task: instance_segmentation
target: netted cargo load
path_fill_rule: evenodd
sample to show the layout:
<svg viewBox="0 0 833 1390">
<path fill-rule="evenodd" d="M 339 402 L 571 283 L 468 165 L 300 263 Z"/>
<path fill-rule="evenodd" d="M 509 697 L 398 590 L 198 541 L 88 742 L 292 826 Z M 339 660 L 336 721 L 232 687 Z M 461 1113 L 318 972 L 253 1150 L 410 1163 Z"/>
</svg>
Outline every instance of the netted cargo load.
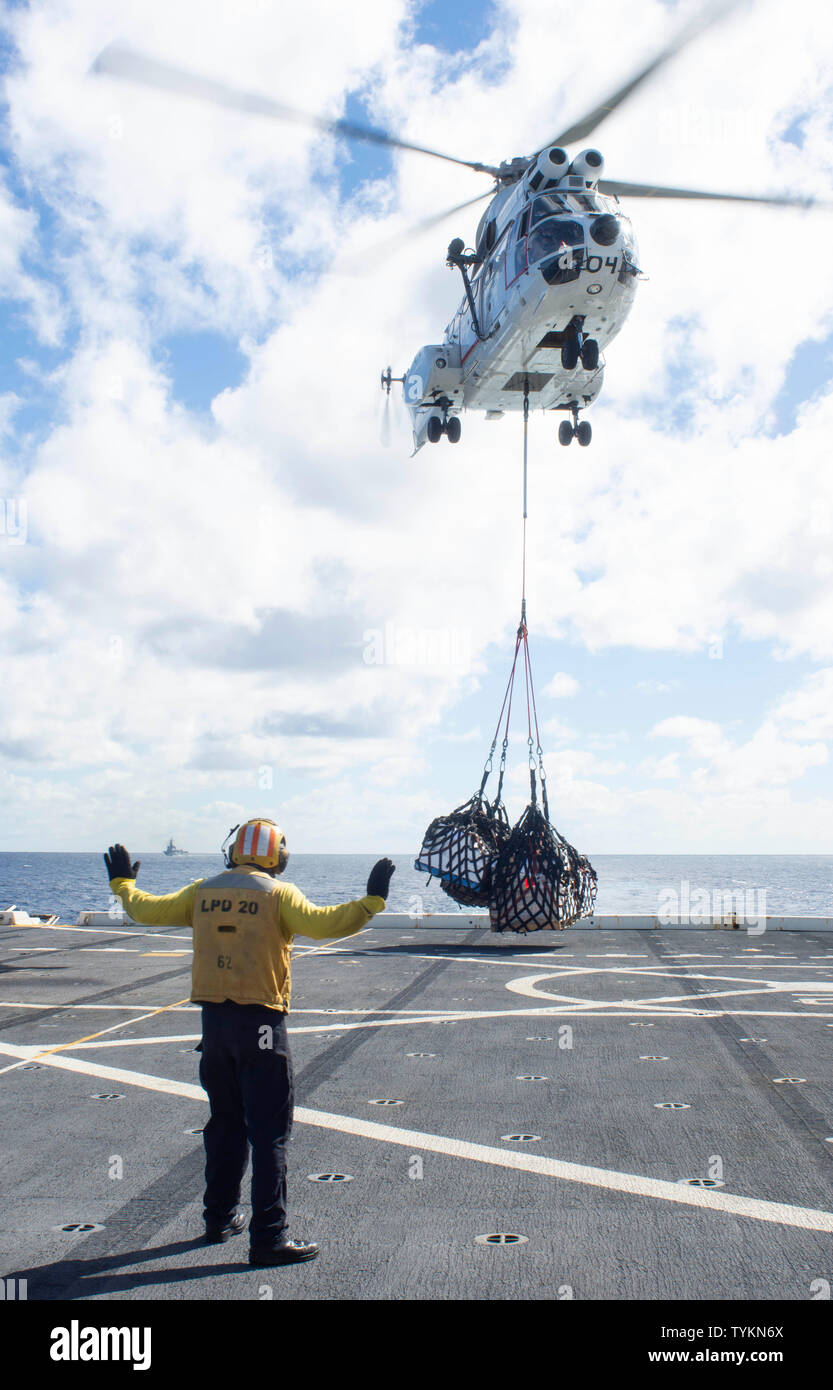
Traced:
<svg viewBox="0 0 833 1390">
<path fill-rule="evenodd" d="M 562 837 L 533 799 L 515 826 L 503 847 L 493 870 L 490 906 L 490 925 L 493 932 L 513 931 L 523 933 L 539 930 L 561 930 L 593 912 L 597 887 L 597 876 L 589 861 Z"/>
<path fill-rule="evenodd" d="M 493 868 L 500 850 L 509 838 L 510 828 L 505 810 L 499 801 L 491 805 L 483 796 L 482 789 L 464 804 L 430 822 L 414 867 L 439 878 L 443 891 L 455 901 L 465 906 L 487 906 L 489 902 Z"/>
</svg>

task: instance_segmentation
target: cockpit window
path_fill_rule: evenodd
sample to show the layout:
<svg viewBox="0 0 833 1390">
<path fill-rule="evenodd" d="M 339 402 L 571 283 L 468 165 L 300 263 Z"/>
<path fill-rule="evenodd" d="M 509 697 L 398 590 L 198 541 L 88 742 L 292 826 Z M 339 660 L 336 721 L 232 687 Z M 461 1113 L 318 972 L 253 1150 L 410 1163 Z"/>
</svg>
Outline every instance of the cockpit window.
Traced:
<svg viewBox="0 0 833 1390">
<path fill-rule="evenodd" d="M 535 226 L 539 222 L 550 216 L 564 213 L 570 210 L 561 197 L 553 193 L 548 193 L 536 197 L 532 205 L 531 220 L 531 226 Z"/>
<path fill-rule="evenodd" d="M 553 217 L 541 223 L 533 229 L 528 238 L 528 261 L 530 265 L 544 258 L 575 247 L 584 246 L 584 231 L 582 223 L 571 219 Z"/>
</svg>

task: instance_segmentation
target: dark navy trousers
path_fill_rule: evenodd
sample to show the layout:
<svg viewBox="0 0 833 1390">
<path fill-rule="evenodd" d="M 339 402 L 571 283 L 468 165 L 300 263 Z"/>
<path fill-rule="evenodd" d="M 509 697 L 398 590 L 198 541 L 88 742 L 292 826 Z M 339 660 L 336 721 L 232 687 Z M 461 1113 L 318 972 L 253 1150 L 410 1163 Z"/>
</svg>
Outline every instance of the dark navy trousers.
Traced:
<svg viewBox="0 0 833 1390">
<path fill-rule="evenodd" d="M 227 1223 L 239 1200 L 250 1147 L 252 1161 L 250 1234 L 253 1245 L 271 1244 L 287 1226 L 286 1147 L 291 1131 L 294 1102 L 294 1073 L 288 1041 L 285 1014 L 260 1005 L 241 1005 L 227 1001 L 202 1004 L 203 1033 L 199 1077 L 209 1097 L 211 1114 L 203 1133 L 206 1157 L 205 1222 L 221 1225 Z"/>
</svg>

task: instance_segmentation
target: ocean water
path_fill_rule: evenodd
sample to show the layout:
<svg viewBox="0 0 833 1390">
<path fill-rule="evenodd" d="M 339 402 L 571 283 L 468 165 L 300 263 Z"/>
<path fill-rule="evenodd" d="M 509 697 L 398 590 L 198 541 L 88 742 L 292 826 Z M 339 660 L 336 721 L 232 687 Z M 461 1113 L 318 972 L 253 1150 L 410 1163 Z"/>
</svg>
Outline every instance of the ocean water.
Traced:
<svg viewBox="0 0 833 1390">
<path fill-rule="evenodd" d="M 592 860 L 598 875 L 597 914 L 655 914 L 675 901 L 689 901 L 691 912 L 699 911 L 695 895 L 707 894 L 719 913 L 726 894 L 754 895 L 735 902 L 752 902 L 752 911 L 775 915 L 833 916 L 833 855 L 598 855 Z M 0 910 L 13 904 L 30 912 L 56 912 L 62 921 L 73 923 L 81 910 L 106 910 L 111 900 L 103 858 L 98 853 L 58 853 L 0 852 Z M 363 896 L 375 855 L 293 854 L 286 875 L 312 902 L 325 906 Z M 141 862 L 137 885 L 149 893 L 166 894 L 223 870 L 220 854 L 167 857 L 160 853 L 136 854 Z M 459 910 L 434 880 L 414 870 L 412 858 L 396 856 L 388 910 L 411 912 Z"/>
</svg>

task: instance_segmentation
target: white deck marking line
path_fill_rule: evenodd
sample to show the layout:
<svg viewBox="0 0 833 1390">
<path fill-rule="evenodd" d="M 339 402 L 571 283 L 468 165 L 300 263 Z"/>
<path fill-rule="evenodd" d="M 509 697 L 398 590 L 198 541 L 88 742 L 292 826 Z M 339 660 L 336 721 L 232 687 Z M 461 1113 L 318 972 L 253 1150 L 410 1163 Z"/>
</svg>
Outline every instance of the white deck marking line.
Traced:
<svg viewBox="0 0 833 1390">
<path fill-rule="evenodd" d="M 707 975 L 692 973 L 690 966 L 683 964 L 676 965 L 663 962 L 647 966 L 583 966 L 579 964 L 562 967 L 560 960 L 548 963 L 541 960 L 538 968 L 554 977 L 579 975 L 608 974 L 652 978 L 665 976 L 670 979 L 703 979 L 739 983 L 742 977 L 711 973 Z M 516 969 L 530 962 L 513 958 L 501 958 L 490 960 L 433 954 L 409 953 L 411 959 L 431 961 L 443 960 L 451 963 L 502 966 Z M 795 962 L 788 962 L 784 965 L 772 965 L 765 961 L 747 962 L 727 961 L 722 969 L 741 970 L 758 970 L 762 968 L 795 969 Z M 761 984 L 778 984 L 775 980 L 761 980 Z M 715 967 L 701 966 L 701 970 L 714 971 Z M 814 971 L 823 967 L 807 966 Z M 757 983 L 753 980 L 744 982 Z"/>
<path fill-rule="evenodd" d="M 716 973 L 715 968 L 701 967 L 694 970 L 682 967 L 668 967 L 663 965 L 655 967 L 586 967 L 572 966 L 562 970 L 550 969 L 540 972 L 555 977 L 565 977 L 608 974 L 623 977 L 652 979 L 657 978 L 667 978 L 671 980 L 695 980 L 709 982 L 756 984 L 773 989 L 782 988 L 790 983 L 773 977 L 757 979 L 753 976 Z M 755 966 L 724 966 L 722 970 L 759 968 Z M 813 966 L 809 970 L 819 970 L 822 968 Z"/>
<path fill-rule="evenodd" d="M 337 938 L 321 941 L 316 945 L 297 944 L 297 938 L 293 938 L 292 946 L 293 958 L 296 954 L 313 955 L 325 953 L 332 954 L 339 954 L 342 938 Z M 314 938 L 303 938 L 303 942 L 316 940 Z"/>
<path fill-rule="evenodd" d="M 830 1212 L 711 1190 L 691 1188 L 669 1181 L 563 1161 L 548 1157 L 507 1151 L 445 1136 L 391 1126 L 297 1106 L 293 1115 L 297 1123 L 490 1165 L 529 1172 L 566 1181 L 702 1209 L 802 1229 L 833 1233 L 833 1216 Z M 200 1086 L 148 1074 L 108 1067 L 81 1059 L 53 1055 L 44 1058 L 44 1065 L 206 1103 L 207 1096 Z M 20 1058 L 25 1050 L 0 1043 L 0 1053 Z"/>
<path fill-rule="evenodd" d="M 289 1035 L 304 1034 L 321 1035 L 381 1027 L 409 1027 L 415 1024 L 438 1025 L 453 1022 L 472 1023 L 485 1018 L 550 1019 L 636 1019 L 648 1017 L 663 1020 L 727 1017 L 769 1019 L 784 1018 L 795 1020 L 833 1019 L 833 1013 L 797 1013 L 783 1011 L 707 1009 L 703 1010 L 656 1009 L 651 1011 L 639 1006 L 612 1005 L 597 1011 L 580 1005 L 569 1008 L 515 1009 L 428 1017 L 400 1017 L 377 1022 L 370 1020 L 289 1027 Z M 147 1044 L 197 1040 L 201 1034 L 171 1036 L 148 1035 L 141 1038 L 78 1043 L 69 1040 L 60 1047 L 84 1050 L 117 1046 L 138 1046 Z M 43 1051 L 43 1043 L 19 1047 L 29 1060 Z M 196 1011 L 185 1006 L 168 1009 L 174 1012 Z M 124 1026 L 142 1020 L 131 1018 L 125 1021 Z M 97 1006 L 103 1008 L 112 1008 L 117 1006 Z"/>
<path fill-rule="evenodd" d="M 397 1018 L 411 1015 L 415 1018 L 421 1019 L 435 1015 L 439 1018 L 468 1016 L 468 1012 L 473 1016 L 479 1016 L 475 1011 L 453 1011 L 449 1009 L 425 1010 L 381 1010 L 371 1004 L 353 1009 L 336 1009 L 325 1006 L 317 1007 L 295 1006 L 291 1012 L 292 1017 L 302 1014 L 322 1014 L 329 1013 L 334 1015 L 377 1014 L 389 1014 Z M 34 1010 L 66 1009 L 87 1010 L 131 1010 L 142 1012 L 150 1007 L 160 1009 L 169 1006 L 120 1004 L 70 1003 L 63 1004 L 54 1002 L 37 1003 L 18 1001 L 0 1001 L 0 1008 L 24 1008 Z M 171 1011 L 199 1011 L 200 1004 L 176 1005 Z"/>
<path fill-rule="evenodd" d="M 674 996 L 662 996 L 652 997 L 647 1002 L 654 1004 L 681 1003 L 691 1003 L 694 998 L 698 1000 L 726 998 L 739 996 L 760 994 L 770 992 L 764 988 L 748 988 L 733 990 L 714 990 L 698 992 L 696 996 L 689 994 Z M 628 999 L 621 1002 L 633 1002 Z"/>
<path fill-rule="evenodd" d="M 381 1025 L 370 1021 L 289 1027 L 287 1032 L 292 1036 L 303 1034 L 324 1035 L 331 1033 L 342 1035 L 347 1032 L 382 1026 L 407 1027 L 414 1023 L 441 1025 L 450 1022 L 475 1022 L 484 1017 L 552 1020 L 559 1019 L 620 1019 L 625 1020 L 649 1018 L 670 1021 L 680 1019 L 684 1021 L 725 1017 L 764 1019 L 785 1018 L 793 1020 L 833 1019 L 833 1013 L 805 1013 L 728 1010 L 703 1010 L 695 1012 L 665 1010 L 649 1013 L 639 1008 L 623 1009 L 617 1013 L 562 1009 L 526 1010 L 510 1010 L 486 1015 L 474 1014 L 448 1018 L 413 1019 L 407 1018 L 390 1020 Z M 104 1049 L 115 1046 L 138 1046 L 147 1044 L 199 1040 L 200 1034 L 169 1037 L 150 1035 L 141 1038 L 111 1039 L 101 1042 L 76 1043 L 70 1040 L 60 1046 L 73 1050 Z M 27 1061 L 42 1052 L 43 1044 L 22 1047 L 20 1051 L 27 1051 Z M 137 1021 L 131 1018 L 128 1023 Z"/>
<path fill-rule="evenodd" d="M 342 1031 L 349 1028 L 403 1026 L 419 1024 L 441 1024 L 451 1021 L 475 1021 L 479 1019 L 577 1016 L 582 1017 L 607 1017 L 654 1016 L 672 1018 L 689 1018 L 703 1012 L 697 1007 L 699 999 L 707 999 L 707 995 L 683 996 L 689 1007 L 670 1007 L 645 1000 L 590 1001 L 540 992 L 536 997 L 549 1000 L 550 1004 L 537 1007 L 456 1011 L 398 1011 L 388 1018 L 380 1018 L 372 1005 L 351 1011 L 338 1011 L 336 1017 L 343 1018 L 347 1012 L 377 1015 L 375 1019 L 366 1019 L 356 1023 L 343 1022 L 305 1027 L 289 1031 L 307 1032 Z M 19 1008 L 37 1011 L 59 1010 L 114 1011 L 140 1013 L 166 1008 L 173 1012 L 199 1012 L 199 1004 L 159 1005 L 34 1003 L 18 1001 L 0 1001 L 0 1008 Z M 706 1011 L 712 1016 L 731 1015 L 759 1017 L 781 1017 L 805 1020 L 833 1018 L 829 1011 L 810 1013 L 805 1011 L 756 1009 L 744 1010 L 714 1008 Z M 291 1017 L 325 1011 L 299 1007 L 292 1010 Z M 619 1014 L 611 1014 L 611 1010 L 621 1010 Z"/>
<path fill-rule="evenodd" d="M 826 992 L 832 986 L 823 984 L 812 984 L 806 983 L 796 986 L 782 987 L 774 989 L 768 985 L 736 990 L 715 990 L 698 992 L 696 996 L 689 995 L 673 996 L 658 996 L 650 1001 L 654 1003 L 668 1003 L 689 1001 L 694 997 L 702 999 L 728 997 L 733 995 L 754 994 L 778 995 L 788 993 L 802 994 Z"/>
<path fill-rule="evenodd" d="M 41 1003 L 36 1003 L 20 1001 L 0 1001 L 0 1008 L 20 1008 L 36 1010 L 64 1010 L 69 1009 L 98 1011 L 103 1010 L 110 1010 L 121 1011 L 130 1010 L 142 1013 L 148 1009 L 148 1005 L 80 1003 L 53 1001 Z M 199 1011 L 199 1004 L 179 1005 L 171 1011 Z M 153 1008 L 168 1007 L 154 1005 Z"/>
<path fill-rule="evenodd" d="M 181 1000 L 172 1005 L 153 1008 L 135 1018 L 124 1019 L 99 1032 L 92 1036 L 97 1038 L 120 1029 L 156 1016 L 163 1012 L 172 1011 Z M 84 1045 L 88 1038 L 83 1038 L 78 1040 L 71 1040 L 63 1044 L 55 1044 L 49 1048 L 44 1048 L 42 1044 L 34 1049 L 29 1049 L 31 1059 L 44 1060 L 65 1049 L 73 1048 Z M 0 1069 L 0 1075 L 10 1071 L 24 1064 L 19 1062 Z"/>
<path fill-rule="evenodd" d="M 365 1019 L 355 1022 L 337 1022 L 315 1025 L 288 1026 L 289 1035 L 339 1033 L 368 1029 L 427 1025 L 442 1026 L 454 1023 L 471 1023 L 496 1018 L 541 1020 L 570 1019 L 631 1019 L 648 1018 L 665 1020 L 725 1017 L 772 1019 L 785 1018 L 796 1020 L 833 1019 L 833 1013 L 718 1009 L 648 1009 L 632 1001 L 630 1005 L 616 1004 L 594 1009 L 587 1005 L 466 1012 L 444 1015 L 395 1017 L 386 1019 Z M 165 1040 L 150 1035 L 146 1038 L 126 1040 L 137 1045 Z M 113 1045 L 108 1043 L 83 1043 L 84 1048 Z M 44 1049 L 41 1044 L 29 1050 L 38 1053 Z M 141 1020 L 131 1018 L 124 1021 L 124 1026 Z M 170 1013 L 187 1011 L 180 1007 L 170 1009 Z M 70 1042 L 61 1045 L 74 1048 L 81 1045 Z"/>
<path fill-rule="evenodd" d="M 183 937 L 156 931 L 145 932 L 140 929 L 109 928 L 105 926 L 89 927 L 61 924 L 41 925 L 20 927 L 16 930 L 33 930 L 71 932 L 95 934 L 100 936 L 125 935 L 133 937 L 140 936 L 145 936 L 155 939 L 172 939 L 181 941 Z M 182 930 L 190 932 L 191 928 L 182 927 Z"/>
<path fill-rule="evenodd" d="M 706 983 L 721 983 L 744 986 L 740 989 L 703 991 L 695 997 L 702 998 L 729 996 L 733 994 L 809 994 L 833 990 L 833 985 L 822 981 L 797 981 L 751 980 L 729 976 L 702 975 L 666 976 L 666 972 L 648 975 L 638 970 L 593 971 L 558 972 L 537 972 L 506 983 L 504 987 L 509 991 L 533 997 L 558 999 L 570 1002 L 585 1002 L 593 1006 L 602 1006 L 604 1001 L 583 999 L 579 996 L 568 996 L 534 987 L 537 981 L 570 978 L 584 974 L 609 973 L 618 977 L 658 979 L 665 977 L 676 980 L 685 979 Z M 642 1000 L 646 1005 L 691 1001 L 692 995 L 652 997 Z M 631 1003 L 636 1001 L 629 999 L 622 1001 L 610 1001 Z"/>
</svg>

